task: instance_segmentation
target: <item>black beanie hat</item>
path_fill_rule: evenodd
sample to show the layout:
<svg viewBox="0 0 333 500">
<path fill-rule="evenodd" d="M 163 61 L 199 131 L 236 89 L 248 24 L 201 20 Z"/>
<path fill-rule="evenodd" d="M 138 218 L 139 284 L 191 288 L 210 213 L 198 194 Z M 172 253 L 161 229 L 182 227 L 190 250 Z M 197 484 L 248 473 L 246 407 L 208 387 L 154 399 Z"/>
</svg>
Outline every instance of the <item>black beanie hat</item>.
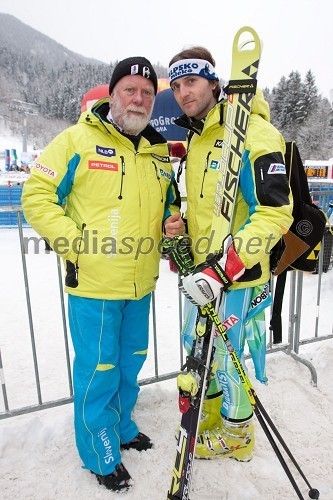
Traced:
<svg viewBox="0 0 333 500">
<path fill-rule="evenodd" d="M 149 79 L 153 83 L 156 96 L 158 84 L 157 77 L 154 69 L 149 60 L 143 57 L 131 57 L 120 61 L 114 69 L 111 79 L 109 87 L 109 91 L 110 95 L 118 81 L 125 76 L 130 75 L 139 75 Z"/>
</svg>

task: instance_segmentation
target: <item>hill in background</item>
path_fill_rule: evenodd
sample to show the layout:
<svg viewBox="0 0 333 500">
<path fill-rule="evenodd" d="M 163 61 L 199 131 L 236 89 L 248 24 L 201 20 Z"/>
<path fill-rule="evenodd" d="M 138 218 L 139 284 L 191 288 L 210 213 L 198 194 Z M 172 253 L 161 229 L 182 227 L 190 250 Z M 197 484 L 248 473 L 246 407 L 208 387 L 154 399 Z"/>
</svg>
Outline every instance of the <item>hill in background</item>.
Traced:
<svg viewBox="0 0 333 500">
<path fill-rule="evenodd" d="M 0 135 L 5 129 L 17 137 L 22 135 L 24 114 L 15 108 L 13 101 L 17 100 L 35 104 L 39 115 L 29 115 L 27 119 L 28 125 L 28 142 L 35 145 L 37 149 L 42 149 L 55 135 L 78 119 L 83 95 L 92 87 L 109 83 L 116 60 L 109 64 L 74 53 L 52 39 L 18 20 L 12 15 L 0 13 L 1 30 L 0 35 Z M 279 130 L 287 141 L 293 140 L 297 142 L 303 158 L 324 159 L 332 157 L 333 131 L 333 116 L 329 101 L 319 96 L 315 81 L 315 75 L 309 69 L 303 82 L 299 72 L 295 69 L 288 77 L 282 76 L 280 82 L 272 90 L 264 89 L 265 96 L 270 106 L 271 121 Z M 158 77 L 165 77 L 168 70 L 158 64 L 154 64 Z"/>
<path fill-rule="evenodd" d="M 52 39 L 18 20 L 12 15 L 0 13 L 0 23 L 2 27 L 0 34 L 0 132 L 8 128 L 14 135 L 19 136 L 22 132 L 23 117 L 21 112 L 14 109 L 13 100 L 18 100 L 35 104 L 38 110 L 38 116 L 28 116 L 29 126 L 29 142 L 35 144 L 37 148 L 42 148 L 58 133 L 66 127 L 77 121 L 80 113 L 80 107 L 83 95 L 91 88 L 101 84 L 108 84 L 117 60 L 109 64 L 74 53 Z M 166 76 L 166 68 L 154 64 L 158 76 Z"/>
</svg>

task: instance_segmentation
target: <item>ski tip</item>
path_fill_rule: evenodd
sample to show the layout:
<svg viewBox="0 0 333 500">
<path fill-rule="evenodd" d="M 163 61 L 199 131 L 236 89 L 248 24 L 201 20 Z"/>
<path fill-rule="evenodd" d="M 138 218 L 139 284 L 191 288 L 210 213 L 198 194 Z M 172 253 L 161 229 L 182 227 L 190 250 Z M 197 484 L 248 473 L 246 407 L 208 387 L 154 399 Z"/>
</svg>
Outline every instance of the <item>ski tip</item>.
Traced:
<svg viewBox="0 0 333 500">
<path fill-rule="evenodd" d="M 262 43 L 256 31 L 252 27 L 248 26 L 244 26 L 238 30 L 235 36 L 233 46 L 233 52 L 237 51 L 239 53 L 247 52 L 251 52 L 258 53 L 258 57 L 260 56 L 262 49 Z"/>
</svg>

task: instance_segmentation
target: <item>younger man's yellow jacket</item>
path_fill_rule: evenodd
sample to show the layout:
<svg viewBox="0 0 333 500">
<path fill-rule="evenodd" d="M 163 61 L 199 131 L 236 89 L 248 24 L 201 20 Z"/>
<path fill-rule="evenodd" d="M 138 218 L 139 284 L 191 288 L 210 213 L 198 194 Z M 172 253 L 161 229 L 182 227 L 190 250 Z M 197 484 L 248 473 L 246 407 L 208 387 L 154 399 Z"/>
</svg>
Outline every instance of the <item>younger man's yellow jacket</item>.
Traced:
<svg viewBox="0 0 333 500">
<path fill-rule="evenodd" d="M 292 197 L 284 164 L 285 143 L 281 134 L 269 121 L 269 108 L 259 88 L 253 102 L 240 174 L 236 203 L 231 231 L 235 239 L 235 247 L 246 269 L 245 274 L 231 288 L 242 288 L 266 283 L 270 277 L 269 258 L 271 248 L 276 244 L 292 223 Z M 210 246 L 212 239 L 212 220 L 218 172 L 222 153 L 222 143 L 226 118 L 227 101 L 221 101 L 212 108 L 204 120 L 197 122 L 190 122 L 185 115 L 176 121 L 178 125 L 189 128 L 192 132 L 188 147 L 185 173 L 187 197 L 187 210 L 186 215 L 189 235 L 192 242 L 192 251 L 196 265 L 205 261 L 208 254 L 219 249 Z"/>
</svg>

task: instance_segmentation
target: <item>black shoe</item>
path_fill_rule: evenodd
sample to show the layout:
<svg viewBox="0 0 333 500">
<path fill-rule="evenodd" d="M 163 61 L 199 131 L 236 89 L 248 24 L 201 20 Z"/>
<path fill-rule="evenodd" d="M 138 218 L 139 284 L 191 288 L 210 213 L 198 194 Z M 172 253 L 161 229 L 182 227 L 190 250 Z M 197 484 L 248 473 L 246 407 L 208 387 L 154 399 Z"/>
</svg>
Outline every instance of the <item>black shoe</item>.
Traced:
<svg viewBox="0 0 333 500">
<path fill-rule="evenodd" d="M 103 485 L 108 489 L 117 492 L 124 492 L 129 490 L 133 484 L 132 478 L 131 477 L 127 470 L 122 463 L 119 465 L 117 465 L 114 472 L 110 474 L 106 475 L 101 475 L 96 473 L 92 471 L 91 472 L 96 475 L 97 480 L 99 484 Z"/>
<path fill-rule="evenodd" d="M 146 450 L 152 448 L 153 444 L 148 436 L 140 432 L 139 432 L 136 437 L 127 443 L 119 445 L 121 446 L 119 447 L 126 450 L 133 449 L 134 449 L 141 452 Z"/>
</svg>

